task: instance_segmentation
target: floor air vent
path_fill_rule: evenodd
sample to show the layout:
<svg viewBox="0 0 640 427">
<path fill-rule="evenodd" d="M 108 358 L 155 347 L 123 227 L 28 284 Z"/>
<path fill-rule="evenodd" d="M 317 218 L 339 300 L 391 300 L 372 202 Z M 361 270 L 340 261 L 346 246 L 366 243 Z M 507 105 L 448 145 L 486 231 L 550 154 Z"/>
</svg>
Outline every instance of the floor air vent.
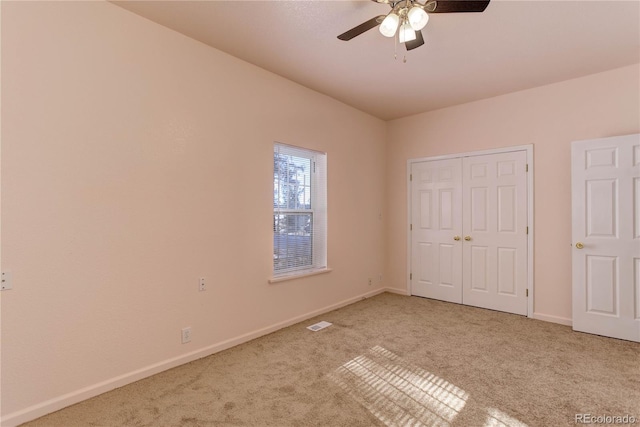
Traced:
<svg viewBox="0 0 640 427">
<path fill-rule="evenodd" d="M 312 331 L 317 331 L 325 328 L 332 325 L 333 324 L 325 321 L 322 321 L 320 322 L 307 327 L 307 329 L 311 330 Z"/>
</svg>

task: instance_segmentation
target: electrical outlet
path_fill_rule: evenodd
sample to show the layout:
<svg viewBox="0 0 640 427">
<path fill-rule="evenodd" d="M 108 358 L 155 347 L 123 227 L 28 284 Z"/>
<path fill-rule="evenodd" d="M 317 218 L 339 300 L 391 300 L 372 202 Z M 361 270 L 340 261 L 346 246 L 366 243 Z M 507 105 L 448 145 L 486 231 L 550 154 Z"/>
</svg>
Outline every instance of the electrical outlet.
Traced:
<svg viewBox="0 0 640 427">
<path fill-rule="evenodd" d="M 371 286 L 372 286 L 372 280 L 370 277 L 368 280 L 368 285 Z"/>
<path fill-rule="evenodd" d="M 182 345 L 191 341 L 191 327 L 186 327 L 181 330 Z"/>
<path fill-rule="evenodd" d="M 204 276 L 199 279 L 199 291 L 205 291 L 206 289 L 206 284 Z"/>
<path fill-rule="evenodd" d="M 2 272 L 1 275 L 1 283 L 0 290 L 8 290 L 12 289 L 12 276 L 11 272 L 6 271 L 8 272 Z"/>
</svg>

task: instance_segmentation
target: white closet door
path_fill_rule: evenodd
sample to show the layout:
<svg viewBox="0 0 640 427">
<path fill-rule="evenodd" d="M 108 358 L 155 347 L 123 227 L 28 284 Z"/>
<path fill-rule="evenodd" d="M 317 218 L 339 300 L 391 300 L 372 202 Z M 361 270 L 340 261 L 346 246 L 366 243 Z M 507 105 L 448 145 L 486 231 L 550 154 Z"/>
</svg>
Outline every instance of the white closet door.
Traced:
<svg viewBox="0 0 640 427">
<path fill-rule="evenodd" d="M 429 161 L 413 164 L 411 168 L 411 223 L 411 262 L 412 268 L 411 293 L 415 295 L 458 303 L 462 303 L 462 273 L 460 268 L 462 261 L 462 241 L 460 237 L 462 228 L 461 183 L 461 158 L 446 160 Z"/>
<path fill-rule="evenodd" d="M 572 146 L 572 166 L 573 266 L 573 330 L 640 342 L 640 135 L 629 136 L 574 142 Z"/>
<path fill-rule="evenodd" d="M 466 157 L 463 160 L 463 232 L 464 236 L 463 253 L 463 304 L 524 315 L 527 315 L 527 203 L 526 152 L 522 151 Z"/>
</svg>

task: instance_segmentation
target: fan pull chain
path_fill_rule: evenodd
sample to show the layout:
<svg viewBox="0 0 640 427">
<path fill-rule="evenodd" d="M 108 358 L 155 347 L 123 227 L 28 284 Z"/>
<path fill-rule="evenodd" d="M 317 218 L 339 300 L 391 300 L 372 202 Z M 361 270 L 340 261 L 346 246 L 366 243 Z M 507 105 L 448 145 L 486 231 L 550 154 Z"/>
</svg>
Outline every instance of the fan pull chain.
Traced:
<svg viewBox="0 0 640 427">
<path fill-rule="evenodd" d="M 394 36 L 394 60 L 397 60 L 397 48 L 399 35 L 395 35 L 397 36 Z"/>
<path fill-rule="evenodd" d="M 397 51 L 399 39 L 399 34 L 397 34 L 394 38 L 394 60 L 397 60 L 398 58 Z M 403 63 L 405 63 L 407 62 L 406 53 L 403 56 Z"/>
</svg>

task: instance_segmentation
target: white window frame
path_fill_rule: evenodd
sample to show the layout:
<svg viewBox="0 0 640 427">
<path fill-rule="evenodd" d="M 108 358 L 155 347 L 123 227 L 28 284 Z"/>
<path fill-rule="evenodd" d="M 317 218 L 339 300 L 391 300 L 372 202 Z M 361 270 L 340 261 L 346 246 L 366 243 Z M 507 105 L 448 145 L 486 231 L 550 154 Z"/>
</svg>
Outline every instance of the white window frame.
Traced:
<svg viewBox="0 0 640 427">
<path fill-rule="evenodd" d="M 331 271 L 327 266 L 327 194 L 326 190 L 327 184 L 327 168 L 326 153 L 275 142 L 274 147 L 274 153 L 280 153 L 307 159 L 310 159 L 311 169 L 310 183 L 311 191 L 311 209 L 293 209 L 273 208 L 273 217 L 278 213 L 312 213 L 312 228 L 311 265 L 307 266 L 276 270 L 272 264 L 272 276 L 268 281 L 272 283 L 313 275 L 320 274 Z M 275 229 L 272 244 L 275 251 Z"/>
</svg>

